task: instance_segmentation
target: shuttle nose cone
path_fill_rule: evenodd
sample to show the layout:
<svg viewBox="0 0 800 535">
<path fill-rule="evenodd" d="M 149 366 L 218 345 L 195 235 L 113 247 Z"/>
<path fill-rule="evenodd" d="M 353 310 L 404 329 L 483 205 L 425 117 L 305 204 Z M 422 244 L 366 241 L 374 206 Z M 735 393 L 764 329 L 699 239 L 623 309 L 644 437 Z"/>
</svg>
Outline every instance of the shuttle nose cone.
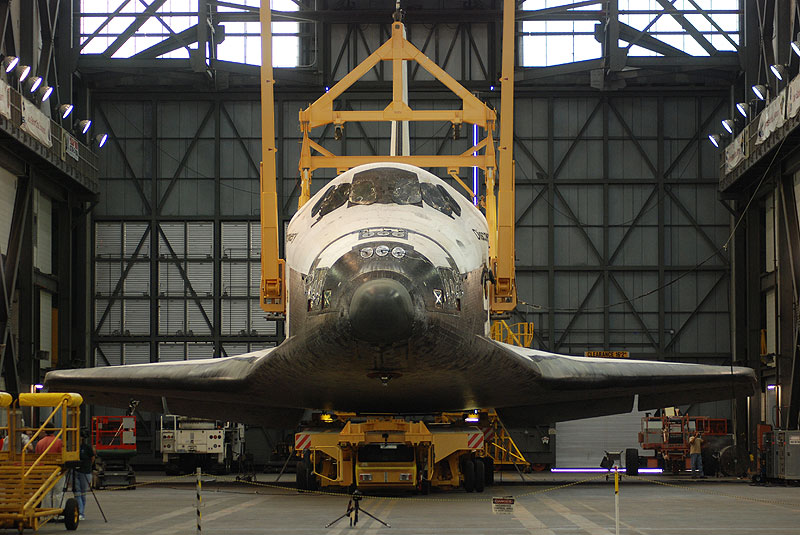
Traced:
<svg viewBox="0 0 800 535">
<path fill-rule="evenodd" d="M 412 330 L 413 316 L 413 306 L 411 297 L 405 287 L 397 281 L 390 279 L 378 279 L 365 282 L 359 286 L 353 294 L 350 305 L 349 317 L 353 332 L 356 337 L 367 342 L 382 344 L 388 344 L 409 338 Z"/>
</svg>

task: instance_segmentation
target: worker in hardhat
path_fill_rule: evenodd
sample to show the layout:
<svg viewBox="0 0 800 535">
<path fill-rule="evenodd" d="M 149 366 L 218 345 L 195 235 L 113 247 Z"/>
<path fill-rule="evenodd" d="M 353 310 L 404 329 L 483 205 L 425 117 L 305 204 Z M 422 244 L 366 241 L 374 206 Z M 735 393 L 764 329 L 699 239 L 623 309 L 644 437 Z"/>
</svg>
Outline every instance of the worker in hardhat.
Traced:
<svg viewBox="0 0 800 535">
<path fill-rule="evenodd" d="M 690 448 L 689 451 L 691 460 L 692 476 L 694 478 L 700 478 L 704 477 L 702 459 L 702 446 L 704 442 L 701 433 L 696 429 L 689 438 L 689 444 Z"/>
</svg>

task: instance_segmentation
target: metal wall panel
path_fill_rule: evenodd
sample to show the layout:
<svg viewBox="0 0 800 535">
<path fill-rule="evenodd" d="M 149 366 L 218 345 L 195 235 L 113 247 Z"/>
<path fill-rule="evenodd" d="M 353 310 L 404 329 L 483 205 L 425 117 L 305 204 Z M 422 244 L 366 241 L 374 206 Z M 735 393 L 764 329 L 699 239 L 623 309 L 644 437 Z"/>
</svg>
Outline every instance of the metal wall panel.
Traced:
<svg viewBox="0 0 800 535">
<path fill-rule="evenodd" d="M 17 178 L 5 169 L 0 167 L 0 254 L 7 254 L 8 241 L 11 229 L 11 223 L 14 210 L 14 206 L 16 191 Z"/>
<path fill-rule="evenodd" d="M 535 322 L 535 346 L 578 354 L 589 349 L 628 349 L 634 355 L 670 359 L 723 361 L 729 349 L 727 308 L 728 266 L 726 253 L 713 254 L 728 227 L 727 211 L 716 201 L 713 178 L 705 166 L 714 156 L 701 140 L 722 113 L 722 97 L 714 95 L 619 96 L 594 94 L 553 96 L 537 94 L 516 98 L 515 155 L 517 163 L 517 247 L 519 318 Z M 266 321 L 257 304 L 259 277 L 258 172 L 260 124 L 257 98 L 208 96 L 176 102 L 173 96 L 154 94 L 137 103 L 136 97 L 98 97 L 97 105 L 117 133 L 113 149 L 103 154 L 103 174 L 122 173 L 109 181 L 133 183 L 141 202 L 98 211 L 96 218 L 97 290 L 114 291 L 113 278 L 125 272 L 126 263 L 102 267 L 103 261 L 132 255 L 144 235 L 140 258 L 157 278 L 157 292 L 164 297 L 179 297 L 185 306 L 174 321 L 147 334 L 154 341 L 179 331 L 213 339 L 216 355 L 228 354 L 224 342 L 236 348 L 277 341 L 276 323 Z M 286 219 L 296 210 L 298 142 L 297 111 L 307 103 L 277 95 L 278 188 Z M 319 129 L 316 139 L 338 154 L 368 154 L 385 152 L 390 132 L 384 126 L 350 124 L 342 141 L 332 141 L 332 132 Z M 454 154 L 470 147 L 472 132 L 462 130 L 462 140 L 451 140 L 449 125 L 414 124 L 412 142 L 416 152 Z M 340 100 L 346 109 L 374 109 L 385 106 L 386 95 L 361 93 Z M 138 262 L 127 274 L 123 292 L 143 296 L 148 280 Z M 161 202 L 149 206 L 151 221 L 137 219 L 148 190 L 160 190 Z M 98 341 L 116 331 L 125 333 L 125 321 L 109 312 L 109 326 L 101 325 Z M 451 108 L 458 104 L 444 97 L 413 100 L 418 107 Z M 316 192 L 333 173 L 319 169 L 311 188 Z M 148 260 L 143 245 L 157 244 L 160 258 Z M 117 111 L 127 109 L 137 116 L 135 127 Z M 159 302 L 160 316 L 174 306 Z M 144 134 L 155 129 L 155 137 L 142 144 Z M 141 170 L 137 187 L 130 170 Z M 179 204 L 175 211 L 167 208 L 174 197 Z M 182 205 L 184 186 L 190 199 Z M 206 338 L 185 343 L 210 343 Z M 132 162 L 118 168 L 119 159 Z"/>
</svg>

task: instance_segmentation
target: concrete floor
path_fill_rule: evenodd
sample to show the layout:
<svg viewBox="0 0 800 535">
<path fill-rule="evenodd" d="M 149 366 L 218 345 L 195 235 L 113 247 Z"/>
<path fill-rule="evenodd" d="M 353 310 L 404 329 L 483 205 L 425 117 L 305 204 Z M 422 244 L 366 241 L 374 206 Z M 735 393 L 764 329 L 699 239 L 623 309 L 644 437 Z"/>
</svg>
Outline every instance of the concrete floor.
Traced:
<svg viewBox="0 0 800 535">
<path fill-rule="evenodd" d="M 362 507 L 391 525 L 389 530 L 363 514 L 356 528 L 349 528 L 346 518 L 327 530 L 323 527 L 345 511 L 347 496 L 301 494 L 291 489 L 206 480 L 203 485 L 202 532 L 206 534 L 335 534 L 355 532 L 402 535 L 452 534 L 475 535 L 489 534 L 518 535 L 614 534 L 614 483 L 598 479 L 563 488 L 557 487 L 592 476 L 538 474 L 527 484 L 496 485 L 482 494 L 468 494 L 462 491 L 419 496 L 401 495 L 390 498 L 369 498 L 362 501 Z M 624 478 L 620 488 L 620 533 L 648 535 L 799 533 L 800 487 L 769 486 L 763 487 L 750 486 L 745 481 L 694 480 L 669 476 L 650 476 L 640 479 Z M 97 505 L 90 495 L 86 511 L 87 519 L 81 522 L 77 534 L 196 534 L 195 487 L 189 478 L 145 485 L 133 491 L 94 491 L 109 521 L 104 523 Z M 513 515 L 492 515 L 490 497 L 513 495 L 517 500 Z M 49 523 L 39 533 L 64 533 L 64 525 Z M 138 476 L 141 482 L 159 481 L 163 476 L 146 474 Z M 267 482 L 276 476 L 259 474 L 259 482 Z"/>
</svg>

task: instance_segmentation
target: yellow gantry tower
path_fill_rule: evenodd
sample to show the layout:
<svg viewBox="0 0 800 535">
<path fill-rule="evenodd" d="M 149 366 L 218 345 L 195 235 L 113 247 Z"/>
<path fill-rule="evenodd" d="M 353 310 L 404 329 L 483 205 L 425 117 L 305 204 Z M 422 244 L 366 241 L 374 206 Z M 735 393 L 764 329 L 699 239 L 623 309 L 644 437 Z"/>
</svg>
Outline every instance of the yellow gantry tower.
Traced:
<svg viewBox="0 0 800 535">
<path fill-rule="evenodd" d="M 499 176 L 494 136 L 497 124 L 496 112 L 462 86 L 405 38 L 405 29 L 399 15 L 395 15 L 390 38 L 311 105 L 299 113 L 300 127 L 303 135 L 299 167 L 301 185 L 298 208 L 310 200 L 312 173 L 319 168 L 336 169 L 337 174 L 366 163 L 387 162 L 405 163 L 421 167 L 442 167 L 472 196 L 477 195 L 458 175 L 460 168 L 478 167 L 484 171 L 486 186 L 486 218 L 490 230 L 489 243 L 490 264 L 497 282 L 491 293 L 491 312 L 500 313 L 510 311 L 517 305 L 514 272 L 514 230 L 513 93 L 515 24 L 515 0 L 505 0 L 503 51 L 503 76 L 501 82 L 501 127 Z M 339 130 L 348 122 L 403 122 L 407 121 L 450 122 L 456 129 L 465 123 L 484 128 L 485 138 L 460 155 L 411 155 L 337 156 L 310 138 L 312 129 L 331 124 Z M 262 152 L 261 185 L 262 261 L 261 307 L 268 313 L 285 313 L 285 263 L 279 257 L 274 128 L 273 77 L 271 63 L 271 18 L 268 0 L 262 0 L 261 11 L 262 39 Z M 392 62 L 393 82 L 392 101 L 382 110 L 334 110 L 334 101 L 382 60 Z M 460 99 L 463 107 L 457 110 L 412 110 L 404 96 L 404 62 L 416 62 Z"/>
</svg>

